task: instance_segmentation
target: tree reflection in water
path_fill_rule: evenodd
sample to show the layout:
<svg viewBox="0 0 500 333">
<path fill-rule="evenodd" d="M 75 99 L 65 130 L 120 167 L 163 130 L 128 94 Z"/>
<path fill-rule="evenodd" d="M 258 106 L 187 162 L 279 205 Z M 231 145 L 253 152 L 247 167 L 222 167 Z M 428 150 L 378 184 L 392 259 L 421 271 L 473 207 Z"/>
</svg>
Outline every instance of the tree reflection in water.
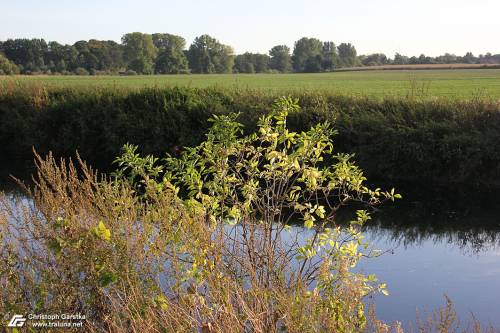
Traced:
<svg viewBox="0 0 500 333">
<path fill-rule="evenodd" d="M 431 240 L 435 243 L 446 243 L 458 247 L 465 254 L 478 254 L 483 251 L 493 250 L 500 247 L 500 204 L 493 202 L 484 202 L 480 204 L 471 201 L 466 204 L 443 202 L 436 204 L 424 203 L 420 201 L 387 207 L 375 214 L 373 220 L 365 226 L 365 230 L 370 239 L 391 243 L 395 246 L 416 246 L 421 245 L 426 241 Z"/>
</svg>

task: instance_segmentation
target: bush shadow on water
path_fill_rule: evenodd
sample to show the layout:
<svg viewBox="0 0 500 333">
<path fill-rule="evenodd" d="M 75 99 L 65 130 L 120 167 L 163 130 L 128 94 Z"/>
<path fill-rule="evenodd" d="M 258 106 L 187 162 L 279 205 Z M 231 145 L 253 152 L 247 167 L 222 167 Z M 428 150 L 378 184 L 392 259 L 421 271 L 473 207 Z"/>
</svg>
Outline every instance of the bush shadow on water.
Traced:
<svg viewBox="0 0 500 333">
<path fill-rule="evenodd" d="M 498 212 L 500 208 L 500 193 L 496 191 L 481 192 L 473 191 L 448 192 L 448 197 L 443 196 L 444 191 L 440 190 L 436 193 L 426 191 L 418 193 L 407 192 L 404 200 L 397 205 L 387 205 L 380 210 L 369 223 L 364 226 L 365 232 L 369 233 L 371 238 L 382 240 L 395 246 L 418 246 L 430 240 L 436 243 L 446 243 L 459 248 L 465 253 L 474 254 L 494 249 L 500 246 L 500 216 Z"/>
</svg>

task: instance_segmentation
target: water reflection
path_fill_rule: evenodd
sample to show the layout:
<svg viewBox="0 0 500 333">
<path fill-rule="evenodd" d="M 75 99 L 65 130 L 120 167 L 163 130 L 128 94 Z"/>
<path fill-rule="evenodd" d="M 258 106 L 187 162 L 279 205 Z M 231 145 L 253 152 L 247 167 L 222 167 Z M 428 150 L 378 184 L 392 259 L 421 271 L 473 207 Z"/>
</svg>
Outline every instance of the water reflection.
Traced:
<svg viewBox="0 0 500 333">
<path fill-rule="evenodd" d="M 443 305 L 445 294 L 451 298 L 462 324 L 466 324 L 472 312 L 483 325 L 491 324 L 500 327 L 500 227 L 500 204 L 488 201 L 453 204 L 446 202 L 437 205 L 416 201 L 383 208 L 365 228 L 365 233 L 375 248 L 385 251 L 393 250 L 376 259 L 363 261 L 360 266 L 361 270 L 376 274 L 378 278 L 389 286 L 390 297 L 376 297 L 377 316 L 388 322 L 400 320 L 405 328 L 414 325 L 416 310 L 422 313 L 431 312 Z"/>
<path fill-rule="evenodd" d="M 437 211 L 435 207 L 428 209 L 420 205 L 404 205 L 388 207 L 376 214 L 374 219 L 364 228 L 371 239 L 381 242 L 391 243 L 399 247 L 422 245 L 426 242 L 431 241 L 435 243 L 446 243 L 459 248 L 465 254 L 478 254 L 483 251 L 493 250 L 500 247 L 500 207 L 473 207 L 469 206 L 465 211 L 458 208 L 452 210 L 448 209 Z"/>
<path fill-rule="evenodd" d="M 466 203 L 463 198 L 442 200 L 427 201 L 418 194 L 412 194 L 406 197 L 414 198 L 414 200 L 407 199 L 402 202 L 388 204 L 373 212 L 371 221 L 365 225 L 363 230 L 371 240 L 378 244 L 383 244 L 386 250 L 393 248 L 406 248 L 410 246 L 422 246 L 430 242 L 437 244 L 448 244 L 461 250 L 462 254 L 478 255 L 482 252 L 500 248 L 500 195 L 488 193 L 475 194 L 473 199 L 466 197 Z M 13 178 L 4 178 L 0 185 L 0 190 L 9 196 L 24 196 L 19 186 Z M 338 220 L 342 224 L 353 219 L 355 215 L 355 209 L 343 211 Z M 297 226 L 301 225 L 301 221 L 297 221 Z"/>
<path fill-rule="evenodd" d="M 372 241 L 374 248 L 389 252 L 378 258 L 363 260 L 359 269 L 367 273 L 375 273 L 380 281 L 388 284 L 391 297 L 377 296 L 375 300 L 377 315 L 386 322 L 397 320 L 402 321 L 405 327 L 415 321 L 416 310 L 432 310 L 442 306 L 445 293 L 453 300 L 459 317 L 465 322 L 473 312 L 481 323 L 494 325 L 500 328 L 500 311 L 498 306 L 500 298 L 500 203 L 494 200 L 500 200 L 500 196 L 486 194 L 486 199 L 482 196 L 474 194 L 474 198 L 468 197 L 453 201 L 440 199 L 430 196 L 433 200 L 419 199 L 411 200 L 412 196 L 406 195 L 404 201 L 396 204 L 386 205 L 372 214 L 373 218 L 364 228 L 367 238 Z M 353 218 L 354 211 L 346 211 L 338 219 L 345 222 Z M 11 181 L 9 190 L 4 189 L 10 196 L 16 193 Z M 306 232 L 298 226 L 293 229 L 297 232 Z"/>
</svg>

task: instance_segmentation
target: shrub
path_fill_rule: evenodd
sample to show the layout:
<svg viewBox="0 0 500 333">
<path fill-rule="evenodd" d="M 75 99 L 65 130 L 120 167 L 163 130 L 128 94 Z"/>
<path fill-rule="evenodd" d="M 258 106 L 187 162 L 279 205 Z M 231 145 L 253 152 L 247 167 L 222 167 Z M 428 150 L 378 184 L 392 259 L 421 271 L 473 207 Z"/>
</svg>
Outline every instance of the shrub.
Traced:
<svg viewBox="0 0 500 333">
<path fill-rule="evenodd" d="M 1 53 L 0 54 L 0 75 L 8 75 L 19 74 L 20 70 L 16 64 L 12 62 Z"/>
<path fill-rule="evenodd" d="M 224 327 L 217 327 L 230 308 L 233 312 L 230 317 L 237 331 L 277 332 L 284 330 L 290 332 L 310 332 L 329 331 L 348 332 L 363 331 L 366 323 L 363 301 L 364 297 L 378 290 L 384 292 L 385 285 L 377 285 L 375 277 L 352 273 L 349 268 L 355 266 L 362 255 L 357 245 L 369 246 L 362 241 L 360 228 L 369 217 L 366 211 L 358 211 L 356 220 L 345 231 L 335 225 L 335 218 L 341 207 L 355 201 L 374 205 L 401 197 L 393 191 L 369 190 L 363 183 L 365 179 L 362 173 L 350 160 L 350 155 L 333 155 L 335 163 L 329 166 L 321 166 L 320 162 L 332 152 L 331 129 L 327 123 L 318 125 L 305 132 L 299 133 L 289 131 L 286 124 L 288 113 L 299 112 L 298 103 L 291 99 L 281 99 L 274 104 L 272 113 L 259 119 L 257 133 L 241 138 L 242 125 L 235 121 L 235 115 L 214 116 L 206 141 L 196 148 L 188 149 L 180 158 L 168 157 L 164 164 L 151 156 L 143 158 L 136 154 L 134 147 L 127 146 L 124 153 L 117 161 L 121 167 L 116 176 L 135 185 L 136 190 L 147 203 L 151 201 L 149 187 L 160 193 L 165 190 L 180 193 L 188 210 L 202 217 L 207 226 L 210 242 L 210 251 L 205 250 L 195 255 L 187 271 L 187 279 L 192 285 L 194 295 L 202 297 L 204 301 L 191 304 L 190 312 L 199 314 L 195 326 L 209 325 L 219 331 L 225 331 Z M 290 226 L 295 221 L 299 221 L 311 234 L 302 242 Z M 218 280 L 223 280 L 231 292 L 223 298 Z M 213 309 L 213 303 L 224 310 Z"/>
<path fill-rule="evenodd" d="M 90 74 L 89 71 L 84 68 L 80 67 L 79 67 L 75 69 L 74 72 L 77 75 L 88 75 Z"/>
<path fill-rule="evenodd" d="M 137 75 L 138 73 L 136 71 L 129 69 L 121 74 L 125 75 L 132 76 L 134 75 Z"/>
</svg>

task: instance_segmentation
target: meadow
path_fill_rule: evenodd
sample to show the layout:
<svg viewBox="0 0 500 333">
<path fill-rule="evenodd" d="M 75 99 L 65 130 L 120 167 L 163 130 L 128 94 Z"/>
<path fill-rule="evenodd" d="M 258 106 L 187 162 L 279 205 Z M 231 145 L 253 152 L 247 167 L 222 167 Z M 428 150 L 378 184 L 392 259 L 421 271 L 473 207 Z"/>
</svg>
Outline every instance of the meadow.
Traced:
<svg viewBox="0 0 500 333">
<path fill-rule="evenodd" d="M 489 196 L 500 188 L 500 84 L 500 70 L 426 71 L 422 70 L 309 74 L 142 76 L 20 76 L 0 81 L 0 169 L 23 179 L 22 170 L 34 175 L 32 189 L 23 187 L 23 197 L 0 193 L 0 260 L 8 264 L 0 267 L 0 313 L 28 313 L 35 307 L 41 313 L 84 313 L 88 319 L 83 324 L 88 332 L 172 331 L 189 332 L 194 327 L 203 332 L 404 332 L 399 323 L 377 317 L 375 310 L 366 307 L 372 296 L 387 294 L 385 278 L 361 274 L 352 267 L 371 253 L 372 245 L 364 240 L 363 227 L 370 217 L 366 210 L 352 211 L 360 205 L 375 213 L 383 202 L 386 206 L 402 196 L 419 210 L 418 221 L 426 219 L 403 186 L 419 191 L 456 226 L 456 210 L 447 210 L 443 196 Z M 448 297 L 444 308 L 416 322 L 419 332 L 457 332 L 457 315 Z M 469 332 L 495 332 L 487 327 L 489 312 L 481 320 L 472 317 Z M 340 207 L 353 223 L 329 229 Z M 406 302 L 395 283 L 393 298 Z M 239 235 L 239 230 L 251 230 L 250 241 Z M 271 236 L 292 234 L 295 242 Z M 466 323 L 468 312 L 461 311 L 458 316 Z M 402 289 L 416 289 L 408 282 Z M 34 150 L 40 154 L 33 165 Z M 330 259 L 310 263 L 320 257 Z"/>
<path fill-rule="evenodd" d="M 304 74 L 225 74 L 195 75 L 115 76 L 17 76 L 13 79 L 24 83 L 40 83 L 45 86 L 58 87 L 119 87 L 132 88 L 182 86 L 197 88 L 214 87 L 236 89 L 259 89 L 276 92 L 283 91 L 303 90 L 341 94 L 376 97 L 417 95 L 427 97 L 442 97 L 466 99 L 487 97 L 496 99 L 500 98 L 500 69 L 438 69 L 434 70 L 384 70 Z M 11 77 L 0 78 L 0 82 L 4 80 L 13 80 Z"/>
</svg>

